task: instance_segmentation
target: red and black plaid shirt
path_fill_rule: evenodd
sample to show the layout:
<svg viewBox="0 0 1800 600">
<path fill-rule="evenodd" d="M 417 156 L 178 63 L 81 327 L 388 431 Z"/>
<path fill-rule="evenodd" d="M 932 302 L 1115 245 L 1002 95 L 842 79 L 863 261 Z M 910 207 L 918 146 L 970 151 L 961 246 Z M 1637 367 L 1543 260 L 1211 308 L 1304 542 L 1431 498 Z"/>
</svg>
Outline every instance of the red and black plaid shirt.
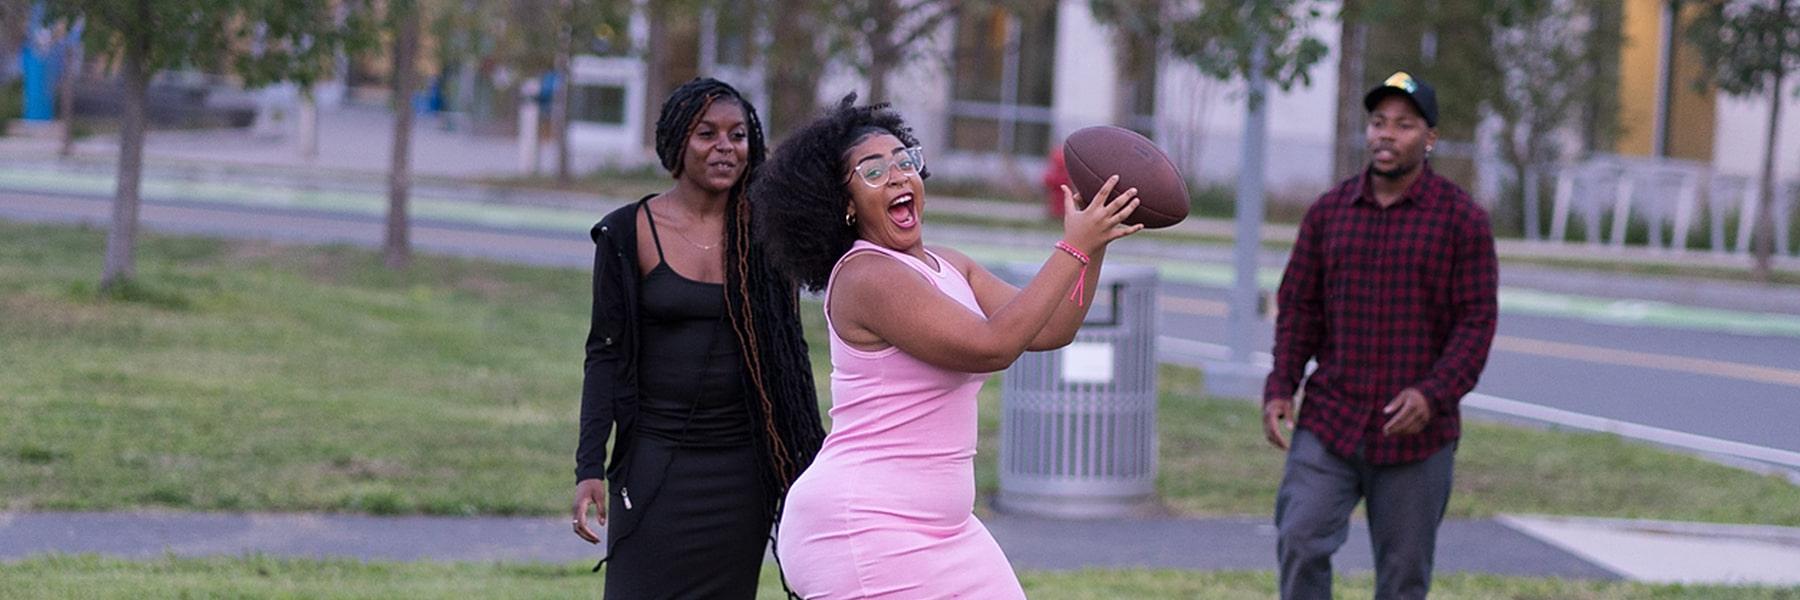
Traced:
<svg viewBox="0 0 1800 600">
<path fill-rule="evenodd" d="M 1265 399 L 1293 398 L 1309 360 L 1317 359 L 1317 370 L 1307 380 L 1297 425 L 1313 432 L 1333 453 L 1379 465 L 1421 461 L 1460 436 L 1459 400 L 1475 386 L 1486 361 L 1495 330 L 1497 307 L 1497 262 L 1488 215 L 1463 190 L 1426 167 L 1400 201 L 1384 209 L 1374 199 L 1367 171 L 1324 194 L 1305 215 L 1280 287 L 1273 369 L 1266 382 Z M 1432 404 L 1433 415 L 1425 429 L 1412 435 L 1383 435 L 1384 407 L 1407 387 L 1417 388 Z"/>
</svg>

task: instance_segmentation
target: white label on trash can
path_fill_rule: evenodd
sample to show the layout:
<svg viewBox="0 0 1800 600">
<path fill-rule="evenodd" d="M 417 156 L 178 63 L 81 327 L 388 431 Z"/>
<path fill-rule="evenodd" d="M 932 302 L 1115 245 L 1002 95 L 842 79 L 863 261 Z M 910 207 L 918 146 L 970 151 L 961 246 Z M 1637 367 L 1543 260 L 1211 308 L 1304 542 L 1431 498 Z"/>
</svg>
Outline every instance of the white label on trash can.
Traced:
<svg viewBox="0 0 1800 600">
<path fill-rule="evenodd" d="M 1064 383 L 1106 384 L 1112 382 L 1114 377 L 1114 348 L 1112 344 L 1100 342 L 1075 342 L 1061 349 L 1061 378 Z"/>
</svg>

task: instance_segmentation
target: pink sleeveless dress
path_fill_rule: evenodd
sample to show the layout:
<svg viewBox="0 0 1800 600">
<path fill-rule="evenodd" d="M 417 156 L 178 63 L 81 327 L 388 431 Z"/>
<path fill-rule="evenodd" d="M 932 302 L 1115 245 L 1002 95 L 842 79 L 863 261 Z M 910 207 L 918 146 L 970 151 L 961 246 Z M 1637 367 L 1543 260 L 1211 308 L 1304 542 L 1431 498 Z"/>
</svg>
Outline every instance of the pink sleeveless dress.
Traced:
<svg viewBox="0 0 1800 600">
<path fill-rule="evenodd" d="M 810 600 L 858 598 L 1025 598 L 1022 588 L 1001 548 L 972 512 L 975 496 L 973 465 L 977 439 L 977 394 L 988 374 L 951 371 L 927 364 L 893 347 L 871 353 L 846 344 L 832 327 L 830 334 L 832 365 L 832 427 L 817 458 L 788 492 L 776 546 L 788 583 L 796 593 Z M 858 240 L 845 258 L 861 252 L 879 252 L 914 268 L 945 294 L 977 314 L 982 314 L 971 287 L 958 269 L 936 254 L 937 270 L 914 257 Z"/>
</svg>

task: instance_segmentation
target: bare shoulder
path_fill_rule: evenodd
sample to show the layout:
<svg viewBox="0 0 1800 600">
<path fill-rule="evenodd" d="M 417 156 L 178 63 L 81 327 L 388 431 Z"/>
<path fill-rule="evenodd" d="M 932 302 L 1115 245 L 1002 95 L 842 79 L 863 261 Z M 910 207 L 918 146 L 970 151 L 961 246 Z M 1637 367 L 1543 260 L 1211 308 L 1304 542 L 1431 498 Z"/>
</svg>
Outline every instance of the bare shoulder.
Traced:
<svg viewBox="0 0 1800 600">
<path fill-rule="evenodd" d="M 966 276 L 970 275 L 977 263 L 965 254 L 951 247 L 950 246 L 927 246 L 930 251 L 948 261 L 960 272 Z"/>
<path fill-rule="evenodd" d="M 889 256 L 876 252 L 853 252 L 844 259 L 830 285 L 826 309 L 840 333 L 853 342 L 872 342 L 878 340 L 859 340 L 854 337 L 865 315 L 881 314 L 889 308 L 917 300 L 921 295 L 933 289 L 932 284 L 914 269 Z"/>
<path fill-rule="evenodd" d="M 895 284 L 903 285 L 908 282 L 927 283 L 917 271 L 894 258 L 874 251 L 854 251 L 844 258 L 834 279 L 834 293 L 856 295 L 868 291 L 891 290 Z"/>
</svg>

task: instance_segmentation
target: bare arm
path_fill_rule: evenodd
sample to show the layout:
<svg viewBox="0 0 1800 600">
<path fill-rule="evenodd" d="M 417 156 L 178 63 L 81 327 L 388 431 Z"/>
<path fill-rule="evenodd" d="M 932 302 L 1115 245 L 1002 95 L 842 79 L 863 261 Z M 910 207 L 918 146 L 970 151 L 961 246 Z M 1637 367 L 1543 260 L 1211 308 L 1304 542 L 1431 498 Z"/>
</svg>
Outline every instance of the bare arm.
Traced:
<svg viewBox="0 0 1800 600">
<path fill-rule="evenodd" d="M 1070 344 L 1085 319 L 1095 294 L 1105 247 L 1090 254 L 1091 261 L 1083 285 L 1083 293 L 1079 303 L 1069 298 L 1069 294 L 1065 292 L 1046 325 L 1040 329 L 1028 344 L 1027 350 L 1040 351 L 1057 349 Z M 990 272 L 979 263 L 952 249 L 934 249 L 954 262 L 960 262 L 967 277 L 984 312 L 992 313 L 1016 297 L 1020 289 Z"/>
<path fill-rule="evenodd" d="M 1042 336 L 1053 319 L 1065 319 L 1069 338 L 1085 314 L 1085 307 L 1062 308 L 1084 265 L 1070 254 L 1055 249 L 1034 278 L 1021 290 L 1015 290 L 977 265 L 979 275 L 970 279 L 972 288 L 981 280 L 976 299 L 988 316 L 975 313 L 941 293 L 908 266 L 882 256 L 852 257 L 840 269 L 828 309 L 839 328 L 864 330 L 915 357 L 940 367 L 971 372 L 1001 371 Z M 1071 204 L 1065 223 L 1065 240 L 1093 256 L 1109 242 L 1142 229 L 1118 225 L 1138 204 L 1131 190 L 1108 202 L 1093 202 L 1085 209 L 1074 209 L 1072 192 L 1064 199 Z M 1112 181 L 1101 190 L 1102 197 L 1110 195 Z M 1090 279 L 1097 277 L 1098 268 L 1088 267 Z M 1083 305 L 1092 298 L 1091 284 Z"/>
</svg>

